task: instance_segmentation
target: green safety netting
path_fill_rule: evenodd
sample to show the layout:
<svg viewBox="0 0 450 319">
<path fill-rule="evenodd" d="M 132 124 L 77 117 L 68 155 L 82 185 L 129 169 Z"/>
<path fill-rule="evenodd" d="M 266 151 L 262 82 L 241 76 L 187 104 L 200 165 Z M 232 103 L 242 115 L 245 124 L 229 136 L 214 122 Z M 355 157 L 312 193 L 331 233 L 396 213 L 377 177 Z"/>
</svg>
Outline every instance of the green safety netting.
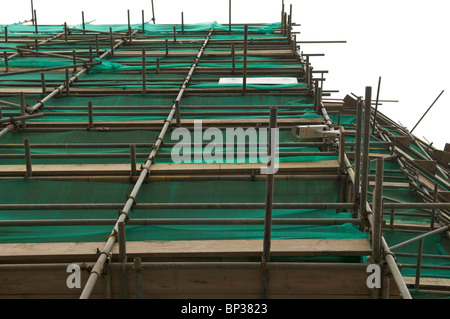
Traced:
<svg viewBox="0 0 450 319">
<path fill-rule="evenodd" d="M 293 101 L 291 96 L 285 96 L 248 94 L 244 96 L 228 95 L 206 96 L 186 96 L 181 101 L 180 115 L 185 119 L 237 118 L 248 118 L 247 112 L 266 112 L 266 114 L 257 115 L 253 114 L 251 116 L 255 118 L 268 118 L 268 112 L 271 105 L 275 105 L 279 106 L 279 111 L 298 111 L 298 114 L 290 115 L 279 114 L 279 118 L 320 118 L 322 117 L 312 112 L 313 101 L 310 96 L 303 96 Z M 139 95 L 115 95 L 113 96 L 100 96 L 95 98 L 94 105 L 94 121 L 145 120 L 161 120 L 166 118 L 173 103 L 174 97 L 153 95 L 149 96 Z M 87 110 L 58 110 L 57 106 L 78 106 L 87 105 L 93 98 L 85 97 L 76 97 L 70 96 L 68 97 L 54 98 L 46 102 L 42 112 L 51 112 L 52 116 L 48 115 L 40 118 L 28 120 L 32 122 L 71 121 L 88 121 Z M 114 112 L 116 115 L 102 115 L 103 109 L 96 109 L 96 106 L 121 106 L 119 105 L 138 106 L 167 106 L 167 109 L 161 109 L 147 110 L 135 115 L 122 116 L 120 110 L 106 110 L 109 112 Z M 267 109 L 257 109 L 247 108 L 226 110 L 217 108 L 191 109 L 183 108 L 190 105 L 204 105 L 208 106 L 223 105 L 267 105 Z M 33 105 L 40 99 L 40 95 L 26 95 L 26 104 Z M 2 100 L 19 103 L 18 97 L 4 97 Z M 5 115 L 17 113 L 17 110 L 11 109 L 3 109 Z M 68 112 L 84 112 L 84 115 L 78 115 L 72 113 L 68 116 L 63 115 Z M 47 110 L 45 107 L 54 107 L 57 109 Z M 289 109 L 290 105 L 295 106 L 295 109 Z M 215 112 L 223 112 L 217 116 Z M 185 115 L 185 112 L 190 112 L 190 115 Z M 240 112 L 240 115 L 235 115 L 236 112 Z M 281 106 L 286 104 L 286 109 Z M 203 111 L 202 115 L 196 114 Z M 156 112 L 160 114 L 151 114 Z"/>
<path fill-rule="evenodd" d="M 89 73 L 116 72 L 137 71 L 142 70 L 142 66 L 132 66 L 100 59 L 96 58 L 94 60 L 102 63 L 92 66 L 89 71 Z M 302 64 L 248 64 L 246 67 L 250 69 L 255 68 L 286 67 L 300 66 L 301 68 Z M 193 63 L 167 63 L 165 64 L 160 64 L 159 67 L 161 69 L 170 68 L 191 67 Z M 218 64 L 208 63 L 203 65 L 210 67 L 229 68 L 231 64 Z M 156 69 L 156 63 L 151 65 L 147 65 L 145 69 L 152 70 Z M 242 64 L 237 63 L 235 66 L 237 68 L 243 68 Z M 198 65 L 202 65 L 201 63 Z"/>
<path fill-rule="evenodd" d="M 19 179 L 7 181 L 0 181 L 0 193 L 10 195 L 0 197 L 0 204 L 26 203 L 121 203 L 133 185 L 118 183 L 84 182 L 56 182 Z M 189 203 L 202 202 L 206 203 L 223 202 L 264 203 L 266 181 L 216 181 L 195 182 L 151 182 L 142 186 L 137 198 L 138 202 L 159 203 Z M 263 239 L 263 225 L 242 226 L 238 225 L 182 225 L 154 226 L 127 226 L 127 240 L 135 241 L 146 240 L 198 240 L 221 239 Z M 112 226 L 100 226 L 20 227 L 0 227 L 0 242 L 36 242 L 103 241 L 108 233 L 112 231 Z M 334 191 L 339 185 L 340 181 L 311 181 L 275 180 L 274 202 L 336 202 L 339 194 Z M 135 209 L 130 218 L 264 218 L 264 209 L 163 209 L 145 210 Z M 367 238 L 367 234 L 360 232 L 354 225 L 345 224 L 337 226 L 318 226 L 274 225 L 272 229 L 272 239 L 295 238 Z M 117 217 L 117 211 L 103 210 L 53 210 L 33 211 L 0 211 L 0 219 L 5 220 L 30 219 L 50 219 L 54 218 L 67 219 L 79 218 L 88 219 Z M 329 210 L 287 209 L 274 209 L 273 218 L 351 218 L 351 213 L 337 213 Z M 11 189 L 18 190 L 10 193 Z"/>
<path fill-rule="evenodd" d="M 450 266 L 450 261 L 448 258 L 430 257 L 424 255 L 432 255 L 443 256 L 448 255 L 449 248 L 447 239 L 445 239 L 443 234 L 436 234 L 424 238 L 423 243 L 423 254 L 422 261 L 421 276 L 426 277 L 431 277 L 450 278 L 450 270 L 446 269 L 434 269 L 426 268 L 427 265 L 436 266 Z M 387 243 L 390 247 L 410 239 L 418 236 L 418 233 L 385 230 L 383 233 Z M 396 254 L 396 259 L 400 266 L 405 265 L 404 267 L 401 267 L 401 272 L 403 276 L 416 276 L 416 268 L 405 266 L 408 265 L 417 265 L 417 257 L 397 256 Z M 418 240 L 407 245 L 398 248 L 392 251 L 394 254 L 399 253 L 404 253 L 417 254 L 419 242 Z"/>
<path fill-rule="evenodd" d="M 246 162 L 267 163 L 267 137 L 262 136 L 266 131 L 245 131 L 248 135 L 245 142 L 253 141 L 257 143 L 256 148 L 237 146 L 238 140 L 229 140 L 235 132 L 230 128 L 228 137 L 225 129 L 220 132 L 224 140 L 201 138 L 205 137 L 191 130 L 186 135 L 180 135 L 170 132 L 165 135 L 164 141 L 159 153 L 167 156 L 157 156 L 156 163 L 195 163 L 199 162 L 206 163 L 208 158 L 213 158 L 216 163 L 223 163 L 232 162 L 241 163 Z M 148 131 L 138 130 L 125 132 L 94 132 L 78 131 L 54 133 L 18 133 L 5 135 L 2 140 L 6 144 L 17 144 L 18 148 L 0 148 L 0 154 L 24 154 L 23 141 L 25 137 L 29 138 L 30 144 L 36 144 L 105 143 L 150 144 L 156 141 L 159 131 Z M 32 160 L 33 164 L 100 164 L 106 161 L 111 164 L 122 164 L 129 163 L 129 147 L 121 148 L 35 148 L 31 147 L 31 154 L 127 154 L 121 158 L 75 158 L 38 158 Z M 337 160 L 337 156 L 301 155 L 302 152 L 319 152 L 318 147 L 283 146 L 276 148 L 280 154 L 278 162 Z M 151 145 L 144 147 L 139 147 L 137 151 L 139 162 L 143 162 L 151 152 Z M 285 143 L 299 141 L 288 131 L 280 131 L 279 140 Z M 24 165 L 24 158 L 1 159 L 2 164 L 9 165 Z M 192 147 L 184 147 L 180 144 L 173 148 L 163 144 L 187 143 L 192 143 Z M 231 159 L 226 156 L 226 150 L 232 150 L 236 157 Z M 217 156 L 209 157 L 205 156 L 198 160 L 195 154 L 212 154 Z M 282 152 L 298 152 L 297 156 L 283 156 Z M 222 143 L 217 146 L 208 148 L 208 143 Z M 249 150 L 257 152 L 251 156 L 244 152 Z M 196 143 L 205 143 L 204 147 L 198 147 Z M 224 151 L 221 156 L 214 153 Z M 234 143 L 227 147 L 224 143 Z M 188 155 L 181 156 L 183 152 Z"/>
<path fill-rule="evenodd" d="M 425 291 L 417 289 L 410 289 L 409 291 L 413 299 L 450 299 L 450 295 L 449 293 L 444 291 L 442 292 L 435 292 Z"/>
<path fill-rule="evenodd" d="M 222 31 L 229 31 L 229 25 L 223 25 L 214 21 L 215 22 L 211 22 L 192 24 L 184 24 L 184 32 L 200 32 L 207 31 L 211 29 Z M 175 26 L 177 31 L 182 31 L 182 27 L 180 24 L 166 25 L 161 25 L 148 23 L 144 23 L 145 32 L 149 34 L 156 34 L 173 33 L 173 27 Z M 96 24 L 85 23 L 85 29 L 91 31 L 110 32 L 110 28 L 114 32 L 119 32 L 128 31 L 128 24 L 94 25 Z M 0 24 L 1 32 L 4 32 L 4 27 L 7 25 L 8 33 L 35 33 L 35 26 L 19 23 L 6 25 L 1 25 Z M 250 32 L 271 34 L 275 29 L 280 28 L 281 23 L 272 23 L 268 24 L 248 25 L 248 31 Z M 64 25 L 38 25 L 38 33 L 55 33 L 64 31 Z M 240 33 L 244 33 L 245 25 L 232 25 L 232 32 Z M 75 25 L 67 25 L 67 28 L 83 30 L 83 24 L 77 24 Z M 142 24 L 131 24 L 130 26 L 132 30 L 142 30 Z"/>
</svg>

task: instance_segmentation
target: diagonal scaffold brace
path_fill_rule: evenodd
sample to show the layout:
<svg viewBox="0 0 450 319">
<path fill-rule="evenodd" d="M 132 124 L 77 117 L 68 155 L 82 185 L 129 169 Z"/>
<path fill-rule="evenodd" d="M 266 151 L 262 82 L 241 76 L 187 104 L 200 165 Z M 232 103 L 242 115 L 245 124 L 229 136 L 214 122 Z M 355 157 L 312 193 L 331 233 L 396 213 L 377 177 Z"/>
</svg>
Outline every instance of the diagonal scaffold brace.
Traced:
<svg viewBox="0 0 450 319">
<path fill-rule="evenodd" d="M 107 259 L 107 255 L 111 252 L 117 237 L 119 223 L 124 222 L 128 216 L 130 210 L 136 202 L 135 199 L 146 177 L 150 174 L 150 170 L 156 155 L 162 143 L 163 138 L 168 130 L 176 112 L 176 103 L 174 102 L 162 129 L 152 150 L 142 169 L 138 179 L 117 220 L 112 232 L 108 237 L 105 245 L 91 272 L 84 288 L 80 296 L 80 299 L 88 299 L 90 296 L 97 280 L 100 276 Z M 212 28 L 206 37 L 204 42 L 197 55 L 182 85 L 175 101 L 179 102 L 182 97 L 204 51 L 213 32 Z"/>
</svg>

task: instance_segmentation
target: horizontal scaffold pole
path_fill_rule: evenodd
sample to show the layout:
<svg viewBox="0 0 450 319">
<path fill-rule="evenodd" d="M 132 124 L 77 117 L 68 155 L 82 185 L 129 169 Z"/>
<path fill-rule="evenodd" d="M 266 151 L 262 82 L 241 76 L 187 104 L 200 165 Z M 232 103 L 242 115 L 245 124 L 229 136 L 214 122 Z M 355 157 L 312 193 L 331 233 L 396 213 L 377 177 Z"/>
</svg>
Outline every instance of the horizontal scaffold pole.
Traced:
<svg viewBox="0 0 450 319">
<path fill-rule="evenodd" d="M 178 218 L 172 218 L 168 219 L 134 219 L 127 221 L 127 225 L 213 225 L 264 225 L 264 218 Z M 69 226 L 92 225 L 114 225 L 117 219 L 58 219 L 56 220 L 4 220 L 0 221 L 0 227 L 25 226 Z M 271 220 L 273 225 L 341 225 L 349 223 L 355 224 L 359 223 L 357 219 L 349 219 L 311 218 L 275 218 Z"/>
<path fill-rule="evenodd" d="M 265 203 L 136 203 L 133 209 L 265 209 Z M 0 210 L 91 210 L 95 209 L 101 210 L 118 209 L 124 205 L 121 203 L 78 203 L 74 204 L 4 204 L 0 205 Z M 354 209 L 354 203 L 273 203 L 273 208 L 276 209 Z"/>
</svg>

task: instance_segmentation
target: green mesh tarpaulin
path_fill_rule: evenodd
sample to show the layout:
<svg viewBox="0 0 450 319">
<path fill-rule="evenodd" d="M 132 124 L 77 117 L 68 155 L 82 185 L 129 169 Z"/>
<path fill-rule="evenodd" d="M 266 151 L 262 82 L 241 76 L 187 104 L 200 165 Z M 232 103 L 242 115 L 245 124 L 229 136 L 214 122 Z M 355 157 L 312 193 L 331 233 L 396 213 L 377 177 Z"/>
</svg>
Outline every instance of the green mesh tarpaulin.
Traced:
<svg viewBox="0 0 450 319">
<path fill-rule="evenodd" d="M 423 238 L 423 254 L 442 256 L 448 255 L 448 246 L 446 249 L 443 245 L 446 240 L 442 234 L 437 234 Z M 385 230 L 383 233 L 389 247 L 418 236 L 420 233 L 413 233 Z M 426 277 L 431 277 L 450 278 L 450 270 L 446 269 L 430 269 L 423 266 L 421 269 L 421 276 Z M 423 256 L 422 261 L 422 266 L 428 265 L 441 266 L 450 266 L 450 260 L 448 259 L 435 257 L 429 257 Z M 393 250 L 393 254 L 400 253 L 406 253 L 417 254 L 418 250 L 419 240 Z M 396 256 L 397 262 L 401 263 L 399 264 L 416 265 L 417 263 L 417 257 Z M 406 267 L 402 267 L 401 272 L 403 276 L 409 276 L 416 277 L 416 268 Z"/>
<path fill-rule="evenodd" d="M 46 133 L 18 133 L 5 135 L 2 140 L 6 144 L 17 144 L 18 148 L 4 148 L 0 146 L 0 154 L 24 154 L 23 141 L 25 137 L 29 138 L 32 155 L 41 154 L 101 154 L 105 155 L 124 154 L 123 158 L 116 158 L 112 156 L 107 158 L 99 158 L 94 156 L 90 158 L 67 157 L 63 158 L 33 158 L 32 164 L 100 164 L 106 161 L 111 164 L 124 164 L 129 163 L 129 147 L 123 148 L 103 148 L 99 147 L 93 148 L 84 147 L 68 148 L 34 148 L 33 144 L 105 143 L 150 144 L 156 141 L 159 131 L 150 131 L 139 130 L 126 132 L 91 132 L 81 131 Z M 227 147 L 215 146 L 214 152 L 224 151 L 221 157 L 215 156 L 215 163 L 226 163 L 231 161 L 226 156 L 226 150 L 233 150 L 233 154 L 237 155 L 231 162 L 236 163 L 247 163 L 251 162 L 262 163 L 267 163 L 267 144 L 257 144 L 257 153 L 251 157 L 246 153 L 240 155 L 240 151 L 248 151 L 249 147 L 236 146 L 237 141 L 229 141 L 225 139 L 223 143 L 230 142 L 234 145 Z M 286 152 L 296 152 L 300 155 L 279 156 L 279 162 L 333 160 L 337 160 L 337 156 L 321 156 L 317 147 L 280 146 L 276 149 L 281 153 Z M 168 144 L 185 143 L 184 138 L 179 136 L 168 133 L 158 154 L 172 155 L 173 147 L 163 145 Z M 194 146 L 182 150 L 188 149 L 190 156 L 182 157 L 183 161 L 178 159 L 177 163 L 206 163 L 203 157 L 200 161 L 196 161 L 196 154 L 204 154 L 205 148 Z M 138 162 L 143 162 L 151 152 L 151 145 L 144 147 L 138 147 L 137 152 Z M 294 143 L 298 141 L 289 131 L 280 131 L 279 139 L 285 143 Z M 5 165 L 24 165 L 24 158 L 5 158 L 0 161 Z M 172 156 L 156 156 L 156 163 L 173 163 Z M 260 143 L 262 139 L 261 133 L 255 129 L 256 142 Z M 195 142 L 195 133 L 191 130 L 188 135 L 191 143 Z M 319 155 L 301 155 L 304 152 L 317 152 Z M 213 141 L 200 138 L 202 143 L 207 144 Z M 226 130 L 222 130 L 222 135 L 226 138 Z"/>
<path fill-rule="evenodd" d="M 192 24 L 184 24 L 184 32 L 200 32 L 207 31 L 211 29 L 225 31 L 229 31 L 229 26 L 220 24 L 214 21 L 215 22 L 211 22 Z M 175 26 L 177 31 L 182 31 L 182 26 L 178 24 L 172 25 L 161 25 L 148 23 L 144 23 L 144 28 L 146 33 L 155 34 L 173 33 L 173 27 Z M 85 29 L 91 31 L 109 32 L 111 27 L 112 32 L 121 32 L 128 31 L 128 24 L 94 25 L 96 24 L 85 23 Z M 19 23 L 6 25 L 0 25 L 2 32 L 4 32 L 4 27 L 7 26 L 9 33 L 35 33 L 35 26 Z M 250 25 L 248 27 L 248 32 L 264 33 L 268 34 L 273 33 L 273 29 L 280 28 L 281 23 L 270 23 L 272 24 Z M 64 31 L 64 25 L 54 25 L 50 26 L 46 25 L 38 25 L 38 33 L 55 33 Z M 232 32 L 239 33 L 244 33 L 244 26 L 234 25 L 236 26 L 232 26 Z M 131 24 L 130 26 L 132 30 L 142 30 L 142 24 Z M 82 30 L 83 27 L 80 23 L 75 25 L 68 25 L 67 27 L 71 29 L 77 29 Z"/>
<path fill-rule="evenodd" d="M 19 179 L 8 181 L 0 181 L 0 194 L 8 193 L 12 189 L 17 190 L 9 195 L 0 197 L 0 204 L 27 203 L 120 203 L 130 191 L 133 185 L 118 183 L 83 182 L 56 182 Z M 219 202 L 264 203 L 266 181 L 206 181 L 198 182 L 153 182 L 143 185 L 137 198 L 139 202 L 156 203 L 199 202 L 210 203 Z M 135 241 L 148 240 L 198 240 L 221 239 L 263 239 L 263 225 L 173 225 L 157 226 L 143 225 L 141 226 L 127 226 L 127 240 Z M 0 242 L 38 242 L 103 241 L 112 230 L 112 226 L 78 226 L 0 227 Z M 302 181 L 276 180 L 275 185 L 274 202 L 320 202 L 324 201 L 337 202 L 338 194 L 333 190 L 339 186 L 340 181 Z M 144 210 L 134 209 L 131 218 L 264 218 L 264 210 L 231 209 L 184 209 Z M 272 239 L 303 238 L 367 238 L 367 235 L 359 231 L 354 225 L 345 224 L 336 226 L 273 225 L 272 232 Z M 83 218 L 81 219 L 106 218 L 116 219 L 117 211 L 104 210 L 52 211 L 0 211 L 1 220 L 22 219 Z M 351 218 L 351 213 L 337 213 L 329 210 L 277 209 L 273 212 L 273 218 Z"/>
</svg>

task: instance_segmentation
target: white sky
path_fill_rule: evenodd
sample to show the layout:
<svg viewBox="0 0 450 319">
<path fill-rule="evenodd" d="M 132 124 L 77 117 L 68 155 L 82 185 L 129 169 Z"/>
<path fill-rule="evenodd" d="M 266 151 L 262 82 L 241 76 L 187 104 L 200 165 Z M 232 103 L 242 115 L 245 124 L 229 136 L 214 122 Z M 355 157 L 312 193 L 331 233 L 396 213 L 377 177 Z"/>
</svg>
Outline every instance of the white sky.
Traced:
<svg viewBox="0 0 450 319">
<path fill-rule="evenodd" d="M 311 62 L 316 70 L 329 70 L 323 89 L 338 90 L 331 98 L 342 98 L 351 93 L 363 96 L 366 86 L 372 86 L 372 98 L 376 98 L 378 79 L 381 75 L 380 99 L 398 100 L 398 103 L 383 103 L 378 109 L 396 122 L 400 122 L 411 130 L 442 90 L 443 94 L 413 132 L 419 139 L 424 137 L 440 150 L 446 143 L 450 143 L 450 82 L 447 77 L 450 72 L 450 20 L 448 16 L 450 0 L 409 1 L 403 0 L 313 0 L 309 1 L 285 0 L 285 8 L 289 13 L 289 5 L 293 4 L 293 21 L 302 25 L 293 31 L 301 31 L 296 40 L 346 40 L 347 44 L 301 44 L 301 50 L 305 53 L 325 53 L 324 57 L 312 57 Z M 95 19 L 95 24 L 127 24 L 127 9 L 130 9 L 131 23 L 141 23 L 141 10 L 145 10 L 145 21 L 151 20 L 151 0 L 79 0 L 75 1 L 33 0 L 34 8 L 37 12 L 38 24 L 81 24 L 81 10 L 87 22 Z M 156 22 L 161 24 L 180 23 L 183 11 L 185 24 L 216 21 L 224 24 L 228 23 L 228 0 L 154 0 Z M 282 0 L 232 0 L 232 23 L 270 23 L 280 21 Z M 9 24 L 31 19 L 31 0 L 5 1 L 0 12 L 0 24 Z"/>
</svg>

